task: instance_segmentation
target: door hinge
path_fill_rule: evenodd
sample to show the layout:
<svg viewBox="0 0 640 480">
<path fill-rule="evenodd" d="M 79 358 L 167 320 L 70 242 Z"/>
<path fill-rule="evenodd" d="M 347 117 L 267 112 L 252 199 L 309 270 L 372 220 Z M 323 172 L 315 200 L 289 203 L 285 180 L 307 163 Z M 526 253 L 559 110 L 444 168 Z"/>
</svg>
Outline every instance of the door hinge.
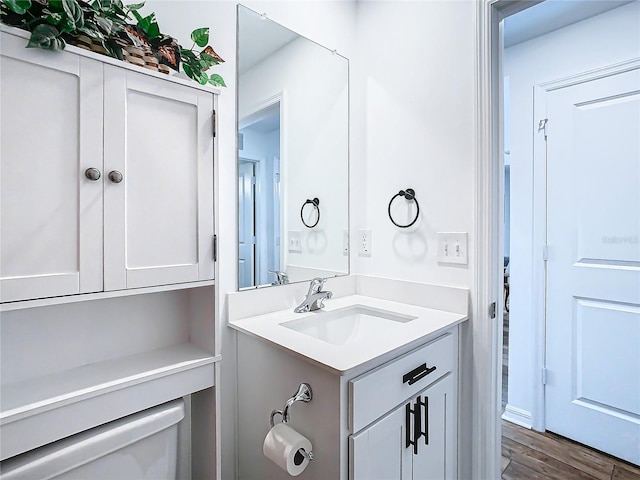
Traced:
<svg viewBox="0 0 640 480">
<path fill-rule="evenodd" d="M 251 178 L 251 183 L 252 185 L 256 185 L 256 177 L 254 176 L 252 177 Z"/>
<path fill-rule="evenodd" d="M 214 235 L 213 238 L 213 259 L 215 263 L 217 260 L 217 235 Z"/>
<path fill-rule="evenodd" d="M 546 140 L 548 135 L 548 131 L 547 127 L 548 123 L 548 118 L 546 118 L 541 120 L 540 119 L 538 126 L 538 132 L 539 132 L 543 131 L 545 139 Z"/>
<path fill-rule="evenodd" d="M 213 110 L 212 117 L 212 131 L 213 137 L 216 137 L 216 125 L 217 121 L 216 112 L 217 111 Z"/>
<path fill-rule="evenodd" d="M 492 302 L 489 308 L 489 314 L 491 319 L 492 319 L 496 318 L 497 312 L 497 306 L 496 302 Z"/>
<path fill-rule="evenodd" d="M 547 370 L 546 368 L 542 368 L 541 375 L 541 381 L 543 385 L 546 385 L 547 383 Z"/>
<path fill-rule="evenodd" d="M 253 245 L 256 245 L 257 243 L 257 238 L 256 236 L 252 236 L 251 241 Z"/>
<path fill-rule="evenodd" d="M 544 262 L 548 261 L 548 252 L 549 248 L 548 245 L 544 245 L 542 249 L 542 257 Z"/>
</svg>

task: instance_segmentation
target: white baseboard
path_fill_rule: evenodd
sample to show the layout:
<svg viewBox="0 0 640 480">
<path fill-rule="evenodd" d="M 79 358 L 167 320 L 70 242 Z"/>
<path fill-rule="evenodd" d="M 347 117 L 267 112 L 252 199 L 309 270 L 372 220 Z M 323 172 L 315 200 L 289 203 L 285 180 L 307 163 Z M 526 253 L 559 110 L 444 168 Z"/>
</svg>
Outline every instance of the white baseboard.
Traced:
<svg viewBox="0 0 640 480">
<path fill-rule="evenodd" d="M 507 404 L 504 412 L 502 416 L 502 419 L 526 428 L 532 429 L 532 417 L 531 413 L 522 409 Z"/>
</svg>

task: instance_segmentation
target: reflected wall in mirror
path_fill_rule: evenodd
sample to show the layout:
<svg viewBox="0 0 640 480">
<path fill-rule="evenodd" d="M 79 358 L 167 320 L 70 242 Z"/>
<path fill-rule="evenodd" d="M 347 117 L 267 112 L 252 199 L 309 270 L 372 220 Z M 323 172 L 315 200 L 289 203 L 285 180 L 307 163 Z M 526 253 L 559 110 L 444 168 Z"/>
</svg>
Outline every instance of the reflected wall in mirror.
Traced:
<svg viewBox="0 0 640 480">
<path fill-rule="evenodd" d="M 238 128 L 238 229 L 239 289 L 311 280 L 315 277 L 329 277 L 349 274 L 348 231 L 348 59 L 286 28 L 243 6 L 238 4 L 237 94 Z"/>
</svg>

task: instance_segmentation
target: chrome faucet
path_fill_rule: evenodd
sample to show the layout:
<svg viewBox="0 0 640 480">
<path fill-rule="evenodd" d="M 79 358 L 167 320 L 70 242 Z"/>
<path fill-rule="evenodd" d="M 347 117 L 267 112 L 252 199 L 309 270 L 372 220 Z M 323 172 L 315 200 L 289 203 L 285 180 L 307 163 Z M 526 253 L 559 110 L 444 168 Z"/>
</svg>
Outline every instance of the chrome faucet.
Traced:
<svg viewBox="0 0 640 480">
<path fill-rule="evenodd" d="M 268 273 L 272 273 L 276 276 L 276 280 L 271 284 L 273 285 L 280 285 L 289 284 L 289 280 L 288 275 L 286 272 L 274 270 L 268 270 Z"/>
<path fill-rule="evenodd" d="M 295 313 L 302 313 L 319 310 L 324 307 L 323 302 L 324 300 L 332 297 L 332 291 L 323 291 L 321 290 L 324 284 L 325 279 L 318 277 L 312 280 L 306 297 L 294 310 Z"/>
</svg>

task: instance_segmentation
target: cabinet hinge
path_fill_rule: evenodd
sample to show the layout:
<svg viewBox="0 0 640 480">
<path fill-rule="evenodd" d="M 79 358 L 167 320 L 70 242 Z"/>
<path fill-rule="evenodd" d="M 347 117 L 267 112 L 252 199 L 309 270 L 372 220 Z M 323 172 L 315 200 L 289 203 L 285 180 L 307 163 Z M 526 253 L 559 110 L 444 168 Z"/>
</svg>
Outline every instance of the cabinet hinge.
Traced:
<svg viewBox="0 0 640 480">
<path fill-rule="evenodd" d="M 546 368 L 542 368 L 541 373 L 541 381 L 543 385 L 546 385 L 547 383 L 547 370 Z"/>
<path fill-rule="evenodd" d="M 496 302 L 492 302 L 489 308 L 489 314 L 491 319 L 492 319 L 496 318 L 497 312 L 497 306 Z"/>
<path fill-rule="evenodd" d="M 217 235 L 214 235 L 213 238 L 213 259 L 215 263 L 217 260 Z"/>
<path fill-rule="evenodd" d="M 217 119 L 215 110 L 213 110 L 212 117 L 212 131 L 213 137 L 216 137 L 216 121 Z"/>
<path fill-rule="evenodd" d="M 542 257 L 544 262 L 548 261 L 548 252 L 549 248 L 548 245 L 544 245 L 542 249 Z"/>
<path fill-rule="evenodd" d="M 548 134 L 548 118 L 546 118 L 540 120 L 538 126 L 538 132 L 543 132 L 546 141 Z"/>
</svg>

